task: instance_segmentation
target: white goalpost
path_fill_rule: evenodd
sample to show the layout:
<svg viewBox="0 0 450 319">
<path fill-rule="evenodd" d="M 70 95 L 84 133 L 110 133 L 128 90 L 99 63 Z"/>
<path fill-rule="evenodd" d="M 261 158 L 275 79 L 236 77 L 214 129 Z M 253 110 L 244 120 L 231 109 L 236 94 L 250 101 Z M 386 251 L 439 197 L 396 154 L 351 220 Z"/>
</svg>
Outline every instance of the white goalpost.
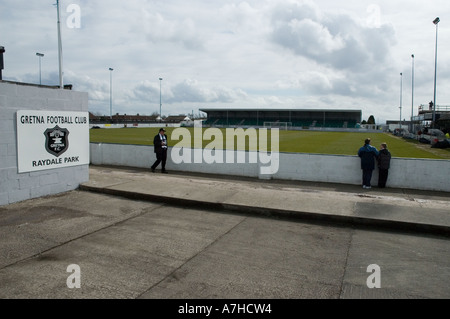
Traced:
<svg viewBox="0 0 450 319">
<path fill-rule="evenodd" d="M 292 122 L 264 122 L 264 128 L 278 128 L 281 130 L 290 130 L 292 127 Z"/>
</svg>

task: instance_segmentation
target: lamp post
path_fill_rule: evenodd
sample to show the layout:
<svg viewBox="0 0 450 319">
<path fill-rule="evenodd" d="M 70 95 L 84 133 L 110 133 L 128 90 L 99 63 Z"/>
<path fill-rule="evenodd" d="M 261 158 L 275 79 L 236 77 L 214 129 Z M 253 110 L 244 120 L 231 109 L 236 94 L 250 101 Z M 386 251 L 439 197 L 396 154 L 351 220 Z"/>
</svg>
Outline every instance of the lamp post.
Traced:
<svg viewBox="0 0 450 319">
<path fill-rule="evenodd" d="M 5 49 L 4 46 L 0 46 L 0 80 L 2 80 L 2 70 L 4 69 L 4 65 L 3 54 L 5 53 Z"/>
<path fill-rule="evenodd" d="M 414 128 L 413 124 L 413 120 L 414 104 L 414 58 L 415 58 L 414 54 L 411 55 L 412 59 L 412 91 L 411 114 L 411 118 L 410 123 L 411 121 L 411 127 L 410 132 L 412 132 Z"/>
<path fill-rule="evenodd" d="M 112 74 L 113 68 L 109 68 L 110 74 L 110 117 L 112 121 Z"/>
<path fill-rule="evenodd" d="M 63 80 L 63 66 L 62 47 L 61 33 L 60 18 L 60 11 L 59 0 L 56 1 L 57 9 L 57 21 L 58 41 L 58 47 L 59 67 L 59 75 L 60 85 L 60 89 L 64 89 Z"/>
<path fill-rule="evenodd" d="M 44 54 L 40 53 L 36 53 L 36 56 L 40 57 L 39 58 L 39 82 L 40 86 L 42 84 L 41 77 L 41 58 L 44 57 Z"/>
<path fill-rule="evenodd" d="M 400 73 L 400 108 L 399 106 L 400 112 L 400 130 L 402 127 L 401 121 L 402 115 L 402 73 Z"/>
<path fill-rule="evenodd" d="M 161 85 L 163 78 L 159 78 L 160 82 L 160 122 L 162 122 L 162 115 L 161 111 L 162 107 L 161 90 Z"/>
<path fill-rule="evenodd" d="M 436 86 L 437 68 L 437 48 L 438 30 L 438 23 L 440 22 L 440 18 L 438 16 L 433 22 L 436 26 L 436 33 L 435 52 L 435 66 L 434 85 L 434 91 L 433 110 L 433 120 L 432 118 L 433 123 L 432 125 L 434 129 L 435 127 L 435 116 L 436 104 Z"/>
</svg>

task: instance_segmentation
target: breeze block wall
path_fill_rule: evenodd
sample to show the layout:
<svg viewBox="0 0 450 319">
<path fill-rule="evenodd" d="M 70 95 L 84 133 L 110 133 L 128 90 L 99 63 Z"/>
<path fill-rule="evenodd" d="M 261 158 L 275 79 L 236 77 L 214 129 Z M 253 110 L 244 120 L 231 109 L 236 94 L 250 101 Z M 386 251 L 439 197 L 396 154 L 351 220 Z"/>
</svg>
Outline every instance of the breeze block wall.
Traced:
<svg viewBox="0 0 450 319">
<path fill-rule="evenodd" d="M 168 170 L 252 177 L 263 179 L 291 180 L 362 185 L 362 172 L 360 168 L 360 160 L 359 156 L 310 154 L 298 153 L 279 153 L 278 170 L 269 176 L 260 174 L 261 167 L 267 166 L 259 163 L 227 163 L 219 164 L 195 163 L 193 159 L 188 163 L 177 164 L 173 162 L 172 155 L 173 147 L 169 147 L 167 163 L 166 167 Z M 450 184 L 448 176 L 450 169 L 450 160 L 392 158 L 386 187 L 450 192 Z M 90 160 L 92 165 L 108 165 L 134 167 L 150 169 L 156 158 L 152 146 L 113 144 L 101 143 L 90 143 Z M 378 168 L 373 171 L 372 185 L 377 185 L 378 177 Z"/>
<path fill-rule="evenodd" d="M 38 197 L 56 194 L 76 189 L 83 183 L 89 180 L 89 165 L 83 165 L 18 174 L 16 114 L 18 110 L 61 111 L 88 112 L 88 93 L 64 89 L 5 81 L 0 81 L 0 200 L 0 206 Z"/>
</svg>

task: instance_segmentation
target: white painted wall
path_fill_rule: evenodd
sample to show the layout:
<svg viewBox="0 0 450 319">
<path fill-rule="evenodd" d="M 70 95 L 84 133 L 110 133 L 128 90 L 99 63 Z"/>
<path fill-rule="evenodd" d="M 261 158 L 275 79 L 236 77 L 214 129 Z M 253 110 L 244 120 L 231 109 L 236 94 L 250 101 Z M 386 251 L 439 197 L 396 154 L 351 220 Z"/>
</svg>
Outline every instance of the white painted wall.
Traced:
<svg viewBox="0 0 450 319">
<path fill-rule="evenodd" d="M 73 111 L 88 112 L 88 93 L 31 85 L 0 81 L 0 199 L 0 206 L 33 198 L 60 193 L 78 188 L 79 184 L 89 180 L 89 165 L 84 165 L 18 174 L 16 114 L 18 110 Z"/>
<path fill-rule="evenodd" d="M 254 177 L 265 179 L 271 178 L 285 180 L 313 181 L 322 182 L 362 185 L 362 172 L 360 168 L 360 160 L 358 156 L 325 155 L 314 154 L 280 153 L 278 172 L 272 175 L 260 175 L 260 166 L 266 166 L 259 163 L 239 163 L 219 164 L 193 163 L 193 153 L 191 163 L 174 164 L 171 157 L 172 148 L 169 148 L 168 159 L 166 167 L 168 170 Z M 450 160 L 437 160 L 393 158 L 386 187 L 442 191 L 450 192 Z M 90 143 L 91 164 L 98 165 L 112 165 L 145 168 L 150 168 L 156 158 L 152 146 L 126 145 L 116 144 Z M 377 185 L 378 169 L 373 172 L 372 185 Z"/>
</svg>

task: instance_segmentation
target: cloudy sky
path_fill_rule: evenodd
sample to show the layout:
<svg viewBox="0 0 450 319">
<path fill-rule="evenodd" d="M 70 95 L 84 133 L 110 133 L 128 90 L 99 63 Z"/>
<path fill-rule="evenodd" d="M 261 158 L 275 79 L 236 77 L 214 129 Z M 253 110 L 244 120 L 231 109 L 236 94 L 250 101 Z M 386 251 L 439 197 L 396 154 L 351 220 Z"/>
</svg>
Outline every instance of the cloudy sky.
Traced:
<svg viewBox="0 0 450 319">
<path fill-rule="evenodd" d="M 89 93 L 89 109 L 92 113 L 110 115 L 110 76 L 112 76 L 113 113 L 140 114 L 159 113 L 161 93 L 163 115 L 198 113 L 203 108 L 357 109 L 363 111 L 363 120 L 373 114 L 378 123 L 400 119 L 400 104 L 402 118 L 410 119 L 412 106 L 412 72 L 414 67 L 414 114 L 420 104 L 427 104 L 433 100 L 436 32 L 433 20 L 440 16 L 438 30 L 437 105 L 450 105 L 450 6 L 447 0 L 383 0 L 379 1 L 333 0 L 303 1 L 299 0 L 94 0 L 60 0 L 64 84 L 72 84 L 75 90 Z M 57 22 L 56 0 L 0 0 L 0 46 L 5 46 L 3 80 L 39 83 L 39 59 L 35 52 L 42 52 L 42 84 L 59 85 Z"/>
</svg>

